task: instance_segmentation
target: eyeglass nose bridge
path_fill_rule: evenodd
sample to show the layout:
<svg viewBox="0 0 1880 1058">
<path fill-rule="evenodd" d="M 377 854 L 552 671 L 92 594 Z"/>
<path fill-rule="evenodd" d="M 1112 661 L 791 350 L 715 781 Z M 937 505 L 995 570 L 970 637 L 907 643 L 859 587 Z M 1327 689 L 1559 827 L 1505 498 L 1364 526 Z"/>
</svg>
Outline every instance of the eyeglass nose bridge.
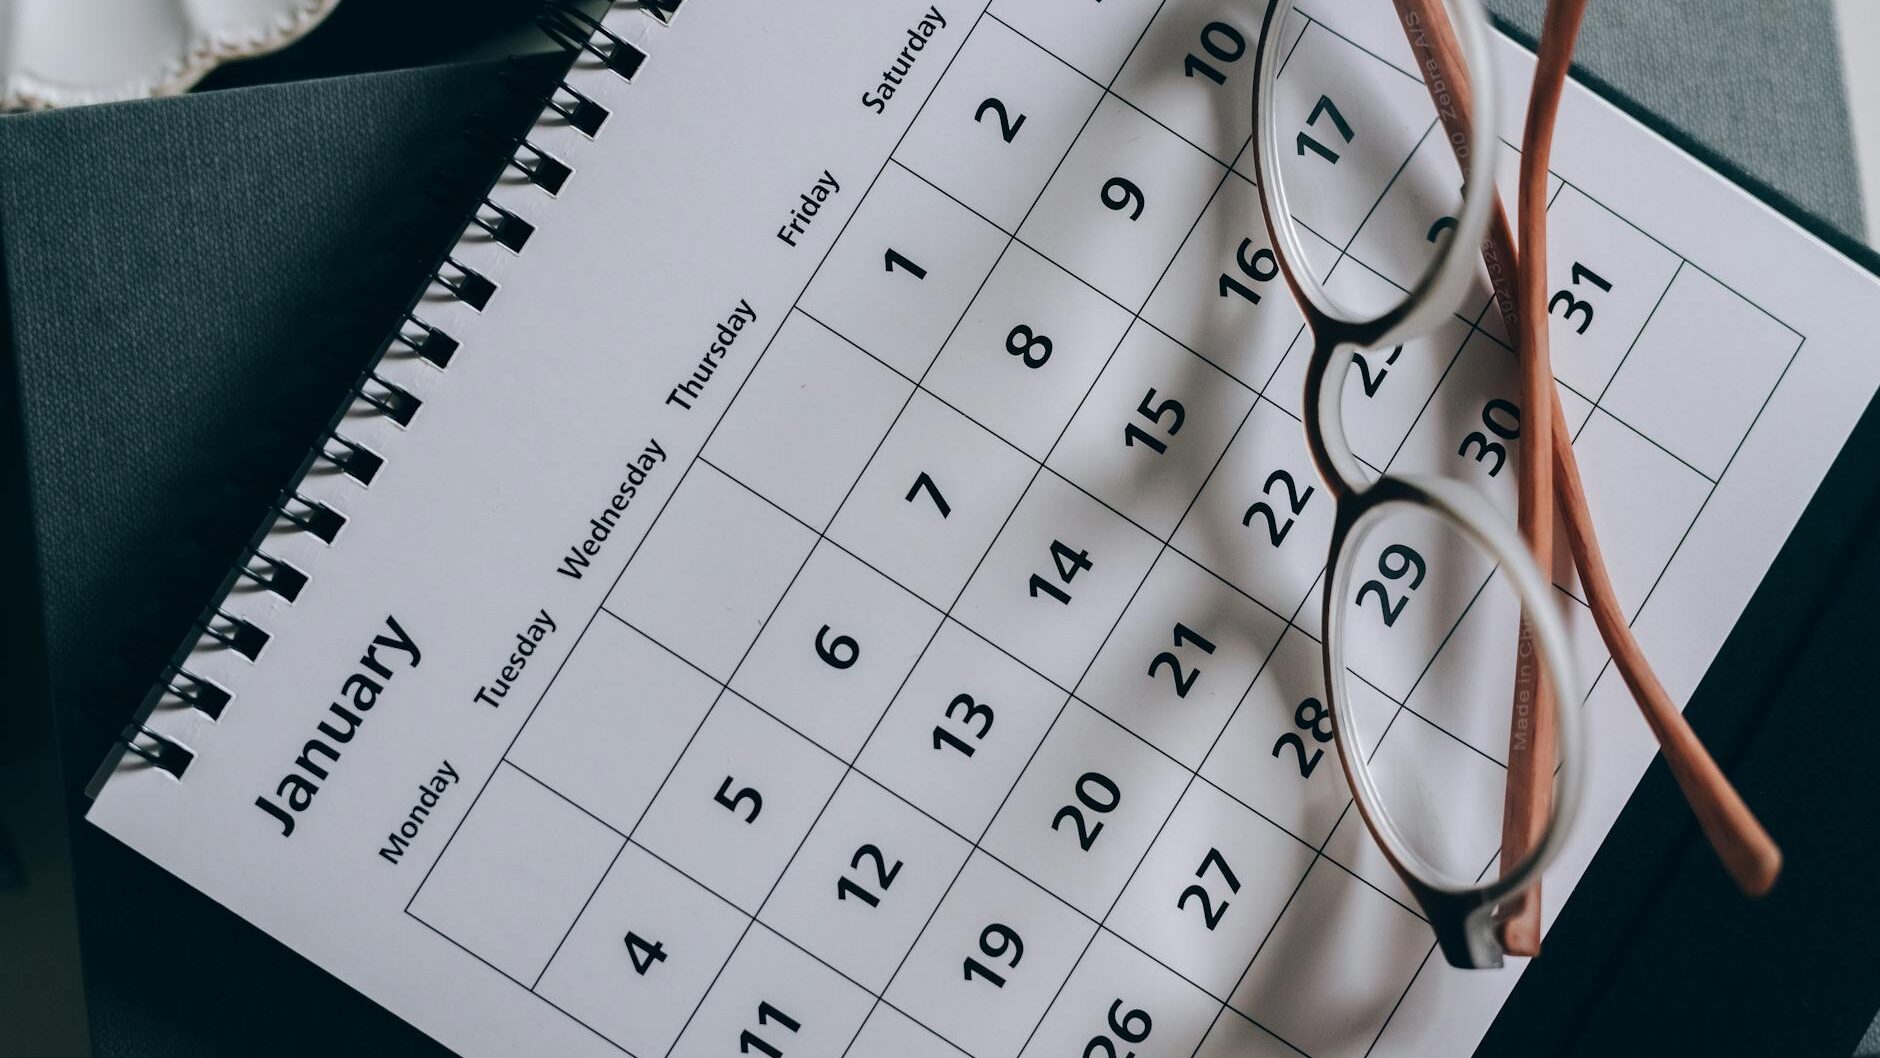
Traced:
<svg viewBox="0 0 1880 1058">
<path fill-rule="evenodd" d="M 1352 448 L 1343 423 L 1343 399 L 1345 384 L 1356 352 L 1376 347 L 1368 339 L 1384 332 L 1375 324 L 1354 324 L 1324 314 L 1303 297 L 1299 300 L 1307 316 L 1306 331 L 1313 344 L 1305 371 L 1302 416 L 1308 451 L 1320 476 L 1339 504 L 1367 487 L 1371 478 Z"/>
</svg>

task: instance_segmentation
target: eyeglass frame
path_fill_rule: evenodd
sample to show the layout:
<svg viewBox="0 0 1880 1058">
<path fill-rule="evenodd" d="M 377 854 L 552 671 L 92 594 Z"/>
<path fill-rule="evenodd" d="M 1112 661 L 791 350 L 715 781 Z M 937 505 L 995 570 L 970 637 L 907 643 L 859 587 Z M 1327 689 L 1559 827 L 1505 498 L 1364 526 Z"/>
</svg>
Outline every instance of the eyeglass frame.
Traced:
<svg viewBox="0 0 1880 1058">
<path fill-rule="evenodd" d="M 1486 235 L 1495 195 L 1494 160 L 1500 146 L 1497 135 L 1478 137 L 1470 147 L 1457 224 L 1405 299 L 1370 319 L 1344 312 L 1310 273 L 1298 226 L 1288 207 L 1274 108 L 1283 34 L 1277 31 L 1294 9 L 1294 0 L 1272 0 L 1261 25 L 1253 89 L 1255 169 L 1263 218 L 1277 264 L 1302 313 L 1313 345 L 1306 369 L 1303 423 L 1309 453 L 1335 504 L 1323 599 L 1322 652 L 1326 697 L 1340 763 L 1361 818 L 1425 914 L 1448 963 L 1459 968 L 1498 968 L 1505 954 L 1495 928 L 1497 912 L 1538 881 L 1564 844 L 1578 809 L 1584 776 L 1583 727 L 1567 634 L 1555 606 L 1550 584 L 1537 567 L 1517 528 L 1479 491 L 1455 479 L 1387 473 L 1370 482 L 1343 431 L 1342 400 L 1354 352 L 1396 346 L 1428 332 L 1459 307 L 1474 278 L 1474 258 Z M 1406 840 L 1382 800 L 1352 714 L 1348 716 L 1344 655 L 1345 607 L 1337 605 L 1350 588 L 1355 557 L 1368 532 L 1397 507 L 1431 513 L 1497 562 L 1519 597 L 1553 693 L 1561 759 L 1548 820 L 1524 857 L 1487 882 L 1454 880 L 1422 857 Z M 1477 0 L 1449 0 L 1463 59 L 1480 84 L 1493 85 L 1486 21 Z M 1473 120 L 1478 128 L 1497 129 L 1496 92 L 1476 93 Z"/>
</svg>

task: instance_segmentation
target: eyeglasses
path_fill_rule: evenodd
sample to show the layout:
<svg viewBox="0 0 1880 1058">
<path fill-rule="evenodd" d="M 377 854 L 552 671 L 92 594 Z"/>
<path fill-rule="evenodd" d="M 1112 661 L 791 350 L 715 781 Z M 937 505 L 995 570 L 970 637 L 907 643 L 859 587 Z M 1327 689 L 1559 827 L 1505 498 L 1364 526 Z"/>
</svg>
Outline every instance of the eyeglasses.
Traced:
<svg viewBox="0 0 1880 1058">
<path fill-rule="evenodd" d="M 1309 347 L 1302 409 L 1307 448 L 1336 506 L 1321 613 L 1326 700 L 1340 761 L 1362 822 L 1430 923 L 1447 961 L 1462 969 L 1499 967 L 1504 953 L 1533 954 L 1539 949 L 1539 876 L 1560 850 L 1575 816 L 1584 774 L 1582 700 L 1560 611 L 1535 555 L 1551 558 L 1555 498 L 1595 622 L 1618 670 L 1641 707 L 1704 831 L 1744 891 L 1766 892 L 1780 869 L 1780 853 L 1703 748 L 1651 670 L 1632 635 L 1603 566 L 1548 362 L 1545 269 L 1547 163 L 1553 124 L 1585 0 L 1549 0 L 1523 151 L 1519 280 L 1514 242 L 1495 190 L 1497 103 L 1492 92 L 1472 99 L 1471 82 L 1491 84 L 1487 22 L 1477 1 L 1394 0 L 1443 133 L 1464 173 L 1460 207 L 1429 226 L 1430 256 L 1404 295 L 1388 306 L 1361 311 L 1339 302 L 1315 273 L 1307 241 L 1288 191 L 1289 148 L 1306 163 L 1340 160 L 1317 132 L 1351 143 L 1355 132 L 1328 93 L 1306 112 L 1300 133 L 1279 121 L 1281 71 L 1300 37 L 1291 32 L 1293 0 L 1275 0 L 1263 20 L 1256 62 L 1254 152 L 1261 204 L 1274 258 L 1305 319 Z M 1441 819 L 1404 800 L 1405 786 L 1382 783 L 1372 769 L 1377 745 L 1354 695 L 1380 648 L 1375 630 L 1389 627 L 1427 578 L 1466 594 L 1486 558 L 1518 601 L 1521 612 L 1498 876 L 1483 881 L 1442 856 Z M 1522 407 L 1490 400 L 1482 425 L 1505 442 L 1521 435 L 1519 529 L 1479 490 L 1451 476 L 1367 471 L 1346 431 L 1343 405 L 1354 362 L 1372 354 L 1361 370 L 1364 393 L 1372 393 L 1378 354 L 1430 336 L 1455 317 L 1476 281 L 1478 247 L 1520 364 Z M 1425 544 L 1370 545 L 1384 523 L 1401 527 L 1408 518 Z M 1291 179 L 1315 205 L 1335 181 L 1309 180 L 1295 165 Z M 1494 449 L 1498 470 L 1507 450 L 1482 432 L 1478 459 Z"/>
</svg>

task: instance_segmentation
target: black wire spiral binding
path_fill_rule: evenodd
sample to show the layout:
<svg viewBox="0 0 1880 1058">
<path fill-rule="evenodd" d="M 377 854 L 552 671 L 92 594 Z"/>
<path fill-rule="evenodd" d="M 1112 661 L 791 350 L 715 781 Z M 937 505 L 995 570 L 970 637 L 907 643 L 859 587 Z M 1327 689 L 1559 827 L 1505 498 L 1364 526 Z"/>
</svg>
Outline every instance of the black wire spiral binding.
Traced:
<svg viewBox="0 0 1880 1058">
<path fill-rule="evenodd" d="M 434 284 L 479 313 L 499 291 L 495 282 L 457 259 L 453 250 L 435 259 L 427 280 L 382 345 L 373 366 L 362 374 L 293 479 L 299 483 L 323 463 L 367 488 L 385 466 L 385 457 L 340 432 L 347 414 L 360 401 L 402 428 L 410 425 L 423 401 L 378 373 L 382 358 L 402 351 L 443 372 L 461 347 L 458 340 L 416 314 L 417 302 Z M 184 667 L 189 656 L 206 638 L 253 661 L 270 640 L 270 634 L 249 621 L 225 611 L 218 600 L 195 621 L 196 634 L 182 646 L 138 714 L 115 736 L 126 752 L 180 780 L 197 755 L 193 750 L 151 728 L 142 718 L 166 698 L 215 721 L 219 721 L 233 697 L 230 691 Z M 534 233 L 534 224 L 494 200 L 494 185 L 502 172 L 512 168 L 549 195 L 559 194 L 574 170 L 527 138 L 475 127 L 465 130 L 474 143 L 500 158 L 502 165 L 477 194 L 467 197 L 466 217 L 453 246 L 473 227 L 512 252 L 520 254 Z M 292 604 L 311 582 L 306 573 L 261 548 L 281 520 L 330 546 L 347 522 L 345 514 L 299 493 L 298 486 L 282 491 L 215 598 L 222 601 L 244 580 Z M 536 20 L 540 28 L 567 51 L 571 65 L 588 57 L 628 81 L 642 67 L 647 55 L 569 0 L 550 0 Z M 586 137 L 594 138 L 610 112 L 563 77 L 547 89 L 518 74 L 513 64 L 501 72 L 502 82 L 542 108 L 533 124 L 542 124 L 550 113 Z M 662 24 L 669 24 L 684 0 L 636 0 L 618 5 L 641 8 Z"/>
</svg>

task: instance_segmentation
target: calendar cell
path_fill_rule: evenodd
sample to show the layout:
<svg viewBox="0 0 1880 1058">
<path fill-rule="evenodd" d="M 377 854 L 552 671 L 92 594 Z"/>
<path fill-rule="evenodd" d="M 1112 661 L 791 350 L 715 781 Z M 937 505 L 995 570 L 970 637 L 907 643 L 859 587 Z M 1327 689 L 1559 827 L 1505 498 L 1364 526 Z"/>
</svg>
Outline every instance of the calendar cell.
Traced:
<svg viewBox="0 0 1880 1058">
<path fill-rule="evenodd" d="M 1333 718 L 1326 712 L 1321 647 L 1297 629 L 1288 631 L 1202 767 L 1202 776 L 1313 848 L 1322 844 L 1350 800 L 1332 737 Z M 1358 680 L 1351 682 L 1352 709 L 1360 712 L 1360 727 L 1374 739 L 1395 712 L 1395 704 Z"/>
<path fill-rule="evenodd" d="M 725 693 L 681 758 L 633 836 L 636 842 L 750 914 L 756 911 L 834 789 L 843 771 L 841 763 L 729 691 Z"/>
<path fill-rule="evenodd" d="M 1232 0 L 1203 0 L 1197 3 L 1164 4 L 1119 76 L 1114 92 L 1225 165 L 1232 164 L 1251 135 L 1253 87 L 1262 8 Z"/>
<path fill-rule="evenodd" d="M 1505 764 L 1509 740 L 1520 606 L 1502 571 L 1497 571 L 1481 594 L 1471 604 L 1455 634 L 1445 643 L 1406 705 L 1494 761 Z M 1608 655 L 1585 602 L 1569 598 L 1563 590 L 1554 596 L 1571 644 L 1573 668 L 1582 694 L 1588 694 Z"/>
<path fill-rule="evenodd" d="M 1333 511 L 1332 496 L 1324 491 L 1306 448 L 1301 423 L 1265 399 L 1256 405 L 1176 533 L 1173 544 L 1183 554 L 1222 577 L 1276 613 L 1290 616 L 1307 596 L 1328 551 Z"/>
<path fill-rule="evenodd" d="M 825 542 L 818 545 L 732 682 L 739 693 L 842 759 L 851 761 L 938 626 L 942 616 L 933 608 L 839 548 Z"/>
<path fill-rule="evenodd" d="M 1453 525 L 1420 508 L 1394 508 L 1363 537 L 1346 544 L 1351 572 L 1344 597 L 1331 602 L 1342 609 L 1345 626 L 1344 663 L 1355 682 L 1366 682 L 1396 702 L 1405 699 L 1491 574 L 1495 563 Z M 1306 623 L 1307 630 L 1322 635 L 1315 623 Z"/>
<path fill-rule="evenodd" d="M 1595 412 L 1574 442 L 1590 507 L 1616 593 L 1628 617 L 1635 617 L 1710 494 L 1713 485 L 1698 473 L 1601 409 Z"/>
<path fill-rule="evenodd" d="M 959 1058 L 961 1050 L 887 1004 L 877 1004 L 857 1038 L 847 1053 L 858 1058 Z"/>
<path fill-rule="evenodd" d="M 1225 169 L 1194 147 L 1114 97 L 1103 100 L 1019 232 L 1019 238 L 1132 311 L 1142 306 L 1224 177 Z"/>
<path fill-rule="evenodd" d="M 800 300 L 799 308 L 909 378 L 921 377 L 1008 241 L 1007 235 L 903 168 L 890 164 L 884 169 Z"/>
<path fill-rule="evenodd" d="M 1036 1056 L 1115 1055 L 1135 1054 L 1140 1058 L 1190 1058 L 1220 1008 L 1219 1002 L 1106 930 L 1098 933 L 1023 1053 Z M 1111 1044 L 1107 1051 L 1099 1041 Z"/>
<path fill-rule="evenodd" d="M 1028 765 L 983 842 L 984 848 L 1093 918 L 1101 918 L 1115 900 L 1190 778 L 1179 766 L 1115 724 L 1075 700 L 1067 706 Z"/>
<path fill-rule="evenodd" d="M 1084 700 L 1190 768 L 1197 768 L 1279 639 L 1285 622 L 1174 550 L 1164 550 L 1135 599 L 1105 643 L 1078 693 Z"/>
<path fill-rule="evenodd" d="M 1143 318 L 1255 390 L 1263 389 L 1303 326 L 1303 318 L 1280 272 L 1262 219 L 1257 188 L 1236 172 L 1221 186 L 1143 311 Z M 1322 277 L 1338 258 L 1338 249 L 1307 231 L 1303 236 L 1314 271 Z"/>
<path fill-rule="evenodd" d="M 1681 263 L 1675 254 L 1570 185 L 1554 198 L 1548 212 L 1549 331 L 1552 365 L 1557 377 L 1590 396 L 1602 393 L 1667 290 Z"/>
<path fill-rule="evenodd" d="M 983 854 L 975 853 L 943 901 L 886 993 L 885 999 L 977 1058 L 998 1058 L 1017 1055 L 1097 927 L 1044 890 Z"/>
<path fill-rule="evenodd" d="M 1094 5 L 1082 0 L 995 0 L 990 9 L 992 17 L 1025 35 L 1097 83 L 1106 85 L 1115 77 L 1132 48 L 1136 45 L 1162 0 L 1114 0 Z"/>
<path fill-rule="evenodd" d="M 1447 241 L 1460 206 L 1464 175 L 1447 136 L 1435 133 L 1423 139 L 1375 209 L 1365 221 L 1351 247 L 1351 254 L 1402 290 L 1412 289 Z M 1503 139 L 1495 160 L 1497 189 L 1511 224 L 1516 219 L 1519 196 L 1520 150 Z M 1493 290 L 1485 267 L 1477 255 L 1477 288 L 1456 310 L 1471 320 L 1480 312 Z M 1507 341 L 1495 311 L 1483 320 L 1485 328 L 1493 322 L 1497 338 Z M 1552 172 L 1547 176 L 1549 201 L 1562 182 Z M 1397 30 L 1395 42 L 1398 50 L 1404 50 L 1403 34 Z M 1557 228 L 1550 227 L 1550 255 Z M 1413 65 L 1406 51 L 1406 67 Z"/>
<path fill-rule="evenodd" d="M 804 315 L 791 314 L 704 450 L 704 459 L 812 527 L 825 526 L 912 389 L 913 385 Z"/>
<path fill-rule="evenodd" d="M 1103 88 L 995 19 L 981 20 L 895 154 L 898 161 L 1008 232 L 1015 231 L 1101 97 Z"/>
<path fill-rule="evenodd" d="M 1457 478 L 1480 490 L 1512 521 L 1517 515 L 1517 488 L 1523 417 L 1519 363 L 1513 352 L 1478 331 L 1471 335 L 1391 463 L 1392 471 Z"/>
<path fill-rule="evenodd" d="M 672 1053 L 673 1058 L 711 1058 L 732 1053 L 773 1055 L 839 1055 L 858 1031 L 872 1004 L 871 995 L 757 923 L 752 926 L 697 1010 Z"/>
<path fill-rule="evenodd" d="M 1074 687 L 1150 567 L 1159 548 L 1154 538 L 1047 470 L 1038 475 L 953 610 L 956 619 L 997 643 L 1062 687 Z"/>
<path fill-rule="evenodd" d="M 923 383 L 930 391 L 1040 461 L 1046 457 L 1131 323 L 1128 312 L 1023 244 L 1014 244 L 1000 261 Z"/>
<path fill-rule="evenodd" d="M 1433 946 L 1427 926 L 1415 915 L 1323 859 L 1312 868 L 1233 996 L 1233 1006 L 1298 1049 L 1319 1058 L 1359 1058 L 1366 1052 Z"/>
<path fill-rule="evenodd" d="M 946 621 L 866 746 L 858 764 L 863 771 L 956 832 L 973 839 L 981 835 L 1066 699 L 1060 690 L 953 621 Z"/>
<path fill-rule="evenodd" d="M 1254 393 L 1154 329 L 1138 325 L 1129 331 L 1047 462 L 1053 469 L 1161 538 L 1171 534 L 1253 404 Z"/>
<path fill-rule="evenodd" d="M 1374 469 L 1389 466 L 1440 382 L 1473 332 L 1469 324 L 1453 316 L 1446 317 L 1434 330 L 1393 348 L 1356 352 L 1345 380 L 1342 403 L 1344 429 L 1354 452 Z M 1325 290 L 1342 303 L 1381 312 L 1406 295 L 1353 258 L 1346 257 L 1332 273 Z M 1302 333 L 1264 393 L 1296 416 L 1303 416 L 1305 372 L 1312 353 L 1310 336 Z M 1488 348 L 1494 344 L 1477 337 L 1474 342 Z"/>
<path fill-rule="evenodd" d="M 625 840 L 543 785 L 507 764 L 500 764 L 409 905 L 408 912 L 494 968 L 526 986 L 535 981 Z"/>
<path fill-rule="evenodd" d="M 1206 784 L 1193 783 L 1107 921 L 1110 929 L 1220 999 L 1228 995 L 1313 860 L 1313 850 Z"/>
<path fill-rule="evenodd" d="M 1689 266 L 1680 269 L 1599 404 L 1713 480 L 1719 479 L 1802 340 L 1796 333 L 1707 274 Z"/>
<path fill-rule="evenodd" d="M 1407 709 L 1398 714 L 1380 740 L 1373 734 L 1367 744 L 1382 803 L 1388 807 L 1410 847 L 1443 874 L 1456 879 L 1474 879 L 1495 856 L 1500 843 L 1506 773 L 1503 766 Z M 1352 810 L 1339 823 L 1324 850 L 1324 855 L 1406 906 L 1416 908 L 1415 898 L 1383 856 L 1358 814 Z M 1509 699 L 1511 684 L 1501 687 L 1503 699 Z M 1510 705 L 1504 700 L 1500 710 L 1505 716 Z"/>
<path fill-rule="evenodd" d="M 1229 1006 L 1222 1010 L 1194 1058 L 1296 1058 L 1301 1052 L 1285 1043 L 1272 1033 Z"/>
<path fill-rule="evenodd" d="M 602 614 L 590 626 L 528 720 L 507 759 L 623 834 L 632 831 L 666 772 L 717 697 L 718 686 L 691 666 L 614 618 Z"/>
<path fill-rule="evenodd" d="M 636 1054 L 664 1054 L 671 1047 L 698 1000 L 724 965 L 749 921 L 746 915 L 633 844 L 627 844 L 588 903 L 536 987 L 539 994 L 618 1045 Z"/>
<path fill-rule="evenodd" d="M 882 990 L 972 850 L 971 845 L 859 773 L 850 772 L 796 856 L 763 912 L 765 923 L 869 990 Z"/>
<path fill-rule="evenodd" d="M 831 539 L 942 610 L 952 605 L 1036 472 L 1036 464 L 991 433 L 924 392 L 917 392 L 871 461 L 828 533 Z"/>
<path fill-rule="evenodd" d="M 660 644 L 722 682 L 730 676 L 814 544 L 815 534 L 735 481 L 708 466 L 695 464 L 608 596 L 606 609 Z"/>
<path fill-rule="evenodd" d="M 1372 56 L 1316 21 L 1305 29 L 1277 77 L 1274 114 L 1282 147 L 1279 161 L 1291 210 L 1298 221 L 1337 246 L 1349 246 L 1363 220 L 1380 200 L 1419 142 L 1436 124 L 1437 115 L 1421 80 Z M 1237 163 L 1242 172 L 1253 175 L 1250 151 Z"/>
</svg>

